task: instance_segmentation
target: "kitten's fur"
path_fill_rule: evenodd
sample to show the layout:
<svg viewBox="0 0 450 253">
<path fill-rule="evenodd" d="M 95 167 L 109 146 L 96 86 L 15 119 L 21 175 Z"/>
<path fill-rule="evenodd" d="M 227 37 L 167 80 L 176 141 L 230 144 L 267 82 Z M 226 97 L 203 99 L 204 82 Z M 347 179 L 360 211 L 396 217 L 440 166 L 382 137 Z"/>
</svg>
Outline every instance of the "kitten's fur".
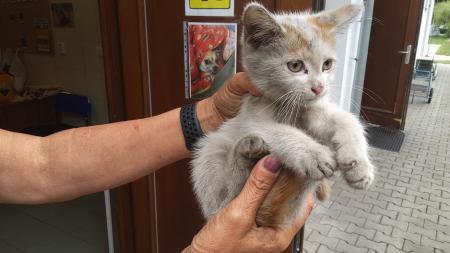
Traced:
<svg viewBox="0 0 450 253">
<path fill-rule="evenodd" d="M 252 81 L 264 94 L 262 97 L 246 97 L 237 116 L 223 124 L 219 130 L 210 134 L 199 141 L 193 162 L 192 178 L 195 191 L 204 215 L 208 218 L 221 209 L 240 192 L 256 160 L 270 152 L 280 159 L 284 167 L 275 185 L 258 212 L 257 221 L 259 225 L 272 226 L 290 224 L 299 211 L 307 192 L 317 190 L 319 199 L 325 199 L 329 194 L 329 187 L 326 183 L 326 178 L 331 177 L 336 169 L 342 170 L 344 177 L 353 188 L 366 189 L 374 179 L 374 168 L 368 157 L 368 148 L 364 134 L 364 130 L 357 118 L 325 100 L 324 96 L 334 68 L 323 72 L 324 62 L 328 59 L 335 59 L 335 34 L 344 29 L 358 16 L 362 8 L 358 5 L 348 5 L 336 10 L 311 15 L 307 13 L 272 14 L 259 4 L 252 3 L 246 6 L 243 17 L 244 29 L 242 40 L 244 66 Z M 305 68 L 298 72 L 292 72 L 287 66 L 287 62 L 303 60 Z M 316 96 L 313 89 L 324 85 L 324 90 Z"/>
</svg>

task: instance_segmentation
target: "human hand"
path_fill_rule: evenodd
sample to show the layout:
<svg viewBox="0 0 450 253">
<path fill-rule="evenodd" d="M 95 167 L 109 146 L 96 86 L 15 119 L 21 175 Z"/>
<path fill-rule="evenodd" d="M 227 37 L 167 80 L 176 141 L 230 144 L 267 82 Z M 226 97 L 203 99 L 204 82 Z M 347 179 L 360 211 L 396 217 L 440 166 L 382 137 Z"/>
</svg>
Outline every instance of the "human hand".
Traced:
<svg viewBox="0 0 450 253">
<path fill-rule="evenodd" d="M 224 121 L 235 116 L 238 112 L 244 96 L 249 93 L 255 96 L 262 96 L 262 93 L 251 83 L 247 74 L 243 72 L 240 72 L 231 77 L 224 86 L 223 86 L 212 96 L 199 102 L 197 108 L 197 112 L 203 131 L 208 132 L 218 127 Z"/>
<path fill-rule="evenodd" d="M 300 214 L 293 225 L 287 228 L 277 227 L 258 227 L 255 222 L 256 213 L 275 182 L 279 172 L 280 164 L 275 157 L 269 155 L 259 161 L 255 166 L 240 194 L 223 209 L 208 221 L 199 233 L 194 238 L 190 246 L 183 251 L 185 253 L 205 253 L 218 252 L 223 253 L 280 252 L 287 248 L 295 235 L 304 224 L 306 220 L 313 208 L 314 202 L 312 195 L 308 195 L 305 212 Z"/>
</svg>

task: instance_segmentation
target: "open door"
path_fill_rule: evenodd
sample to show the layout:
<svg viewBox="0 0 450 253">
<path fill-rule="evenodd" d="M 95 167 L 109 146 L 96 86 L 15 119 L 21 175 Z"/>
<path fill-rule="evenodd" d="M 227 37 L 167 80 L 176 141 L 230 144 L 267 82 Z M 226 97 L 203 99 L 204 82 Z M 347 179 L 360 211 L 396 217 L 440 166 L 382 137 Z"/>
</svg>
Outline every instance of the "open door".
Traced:
<svg viewBox="0 0 450 253">
<path fill-rule="evenodd" d="M 412 73 L 419 29 L 419 25 L 423 1 L 419 0 L 400 0 L 396 1 L 375 1 L 373 17 L 374 19 L 371 34 L 364 86 L 365 90 L 362 101 L 362 114 L 370 123 L 399 129 L 403 129 L 405 122 Z"/>
</svg>

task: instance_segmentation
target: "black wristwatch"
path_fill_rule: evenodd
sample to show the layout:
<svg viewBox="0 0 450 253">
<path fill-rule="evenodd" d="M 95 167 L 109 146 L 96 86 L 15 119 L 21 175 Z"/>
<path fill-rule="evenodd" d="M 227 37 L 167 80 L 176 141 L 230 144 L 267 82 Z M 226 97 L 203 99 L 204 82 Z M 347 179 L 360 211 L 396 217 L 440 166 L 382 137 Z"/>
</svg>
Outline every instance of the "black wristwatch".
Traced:
<svg viewBox="0 0 450 253">
<path fill-rule="evenodd" d="M 188 150 L 192 151 L 195 149 L 195 145 L 198 140 L 204 136 L 204 134 L 197 116 L 196 109 L 196 103 L 192 103 L 194 104 L 189 104 L 181 107 L 180 114 L 180 119 L 182 131 L 185 139 L 185 143 Z"/>
</svg>

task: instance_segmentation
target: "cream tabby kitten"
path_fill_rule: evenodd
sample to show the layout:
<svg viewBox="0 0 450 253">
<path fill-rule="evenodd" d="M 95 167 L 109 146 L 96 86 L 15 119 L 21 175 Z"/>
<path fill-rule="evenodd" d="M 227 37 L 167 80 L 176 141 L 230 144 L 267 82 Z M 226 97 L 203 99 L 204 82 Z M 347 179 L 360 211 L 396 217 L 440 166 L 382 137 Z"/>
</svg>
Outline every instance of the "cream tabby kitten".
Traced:
<svg viewBox="0 0 450 253">
<path fill-rule="evenodd" d="M 307 13 L 273 14 L 257 3 L 251 3 L 246 6 L 243 16 L 244 29 L 241 43 L 243 50 L 243 60 L 246 71 L 255 85 L 265 94 L 261 97 L 246 97 L 237 116 L 223 124 L 219 130 L 208 135 L 199 141 L 193 162 L 192 178 L 195 192 L 205 217 L 211 217 L 228 203 L 240 192 L 255 162 L 268 153 L 274 154 L 282 163 L 284 168 L 271 192 L 264 202 L 257 215 L 257 224 L 266 226 L 289 225 L 302 207 L 303 200 L 308 192 L 317 191 L 319 199 L 324 200 L 329 194 L 326 178 L 331 177 L 338 168 L 350 186 L 360 189 L 367 189 L 374 179 L 374 167 L 368 158 L 368 147 L 364 134 L 364 130 L 357 118 L 328 102 L 324 96 L 328 89 L 327 84 L 332 77 L 336 63 L 334 46 L 336 33 L 343 30 L 360 15 L 361 5 L 348 5 L 336 10 L 312 14 Z"/>
</svg>

